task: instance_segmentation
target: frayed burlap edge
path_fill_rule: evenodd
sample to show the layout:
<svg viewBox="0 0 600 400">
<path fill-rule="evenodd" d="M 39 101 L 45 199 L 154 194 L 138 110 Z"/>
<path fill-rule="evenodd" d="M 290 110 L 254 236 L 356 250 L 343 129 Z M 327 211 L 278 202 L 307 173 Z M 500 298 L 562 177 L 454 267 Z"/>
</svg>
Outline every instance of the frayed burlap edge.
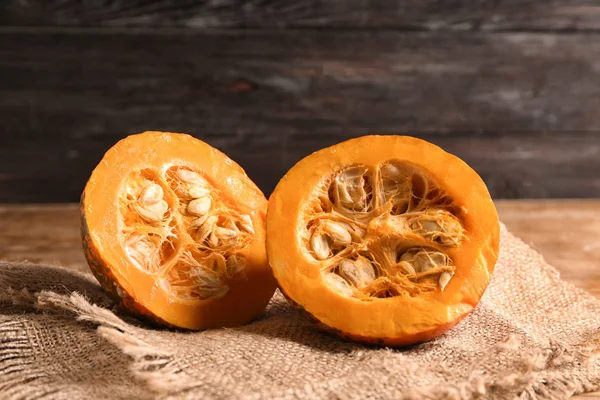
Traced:
<svg viewBox="0 0 600 400">
<path fill-rule="evenodd" d="M 598 390 L 600 386 L 586 378 L 576 378 L 564 374 L 557 368 L 566 363 L 578 363 L 592 372 L 600 360 L 600 333 L 595 340 L 586 345 L 574 346 L 554 341 L 546 347 L 523 349 L 517 337 L 513 336 L 506 342 L 496 345 L 491 352 L 471 365 L 469 377 L 466 382 L 451 384 L 441 384 L 408 390 L 401 398 L 410 400 L 459 398 L 466 399 L 484 398 L 490 390 L 500 390 L 518 394 L 517 399 L 562 399 L 577 394 Z M 39 312 L 54 312 L 65 313 L 75 316 L 76 320 L 97 324 L 96 333 L 133 359 L 130 368 L 133 374 L 148 385 L 158 396 L 185 392 L 203 384 L 188 376 L 177 365 L 175 356 L 150 344 L 139 338 L 138 328 L 125 322 L 109 310 L 92 304 L 80 294 L 63 295 L 48 291 L 31 293 L 26 290 L 9 290 L 0 295 L 0 302 L 10 302 L 17 306 L 31 308 Z M 12 382 L 33 383 L 37 376 L 26 369 L 18 370 L 23 361 L 14 357 L 15 349 L 22 350 L 26 337 L 20 338 L 15 337 L 9 342 L 0 344 L 0 371 L 13 371 Z M 518 372 L 496 379 L 489 379 L 477 367 L 504 353 L 508 353 L 520 359 L 521 367 Z M 441 367 L 440 372 L 452 383 L 453 373 Z M 6 324 L 2 329 L 11 329 Z"/>
</svg>

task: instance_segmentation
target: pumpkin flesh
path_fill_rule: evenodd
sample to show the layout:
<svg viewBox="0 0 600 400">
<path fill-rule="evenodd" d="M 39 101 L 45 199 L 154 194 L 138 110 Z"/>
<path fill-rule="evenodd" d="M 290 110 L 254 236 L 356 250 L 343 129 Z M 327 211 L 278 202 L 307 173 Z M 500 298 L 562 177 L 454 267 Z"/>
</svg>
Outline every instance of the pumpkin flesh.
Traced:
<svg viewBox="0 0 600 400">
<path fill-rule="evenodd" d="M 499 242 L 499 228 L 496 210 L 485 185 L 476 172 L 458 158 L 427 142 L 414 138 L 398 136 L 366 136 L 323 149 L 303 159 L 282 178 L 270 198 L 267 216 L 267 251 L 270 264 L 280 288 L 292 303 L 321 326 L 342 336 L 359 341 L 397 346 L 426 341 L 442 334 L 475 308 L 488 284 L 497 258 Z"/>
</svg>

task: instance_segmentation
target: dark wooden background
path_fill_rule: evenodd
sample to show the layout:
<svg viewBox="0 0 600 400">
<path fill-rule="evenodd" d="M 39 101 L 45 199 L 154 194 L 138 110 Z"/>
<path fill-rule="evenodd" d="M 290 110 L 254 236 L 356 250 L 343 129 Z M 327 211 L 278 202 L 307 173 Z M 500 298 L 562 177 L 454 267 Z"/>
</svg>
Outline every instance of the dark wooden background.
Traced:
<svg viewBox="0 0 600 400">
<path fill-rule="evenodd" d="M 595 0 L 193 0 L 77 0 L 0 0 L 0 202 L 76 202 L 88 176 L 105 151 L 124 135 L 149 130 L 165 130 L 191 133 L 222 150 L 238 161 L 267 194 L 295 162 L 313 151 L 348 138 L 369 133 L 403 133 L 425 138 L 462 157 L 481 174 L 495 198 L 600 197 L 600 2 Z"/>
</svg>

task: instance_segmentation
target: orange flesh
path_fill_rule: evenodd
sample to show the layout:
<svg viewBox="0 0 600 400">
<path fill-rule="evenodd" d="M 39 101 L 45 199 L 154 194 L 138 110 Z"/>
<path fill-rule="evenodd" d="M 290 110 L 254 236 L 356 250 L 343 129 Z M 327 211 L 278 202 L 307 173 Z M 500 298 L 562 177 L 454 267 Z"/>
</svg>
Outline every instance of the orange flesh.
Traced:
<svg viewBox="0 0 600 400">
<path fill-rule="evenodd" d="M 398 136 L 367 136 L 349 141 L 316 152 L 302 160 L 283 177 L 270 198 L 267 216 L 267 250 L 270 263 L 279 286 L 290 300 L 323 327 L 347 338 L 366 342 L 393 345 L 406 345 L 426 341 L 440 335 L 473 310 L 483 294 L 490 280 L 499 250 L 499 227 L 497 213 L 484 183 L 474 170 L 458 158 L 429 143 L 415 138 Z M 369 171 L 379 171 L 382 166 L 390 162 L 414 168 L 433 182 L 452 202 L 452 209 L 461 223 L 464 236 L 458 245 L 444 248 L 454 274 L 443 290 L 437 289 L 421 290 L 430 281 L 417 281 L 414 294 L 402 293 L 381 298 L 376 297 L 364 298 L 342 294 L 324 282 L 324 271 L 328 271 L 328 260 L 318 261 L 307 246 L 306 225 L 314 215 L 314 206 L 317 195 L 338 171 L 358 166 Z M 369 214 L 370 221 L 379 220 L 379 224 L 371 223 L 365 240 L 381 241 L 385 238 L 397 239 L 400 233 L 390 227 L 389 219 L 383 206 Z M 334 266 L 338 255 L 334 253 L 330 258 Z"/>
<path fill-rule="evenodd" d="M 187 135 L 157 132 L 148 132 L 123 139 L 107 152 L 103 159 L 93 172 L 82 196 L 82 229 L 88 262 L 104 287 L 122 300 L 123 305 L 134 312 L 142 314 L 167 325 L 190 329 L 201 329 L 244 324 L 264 309 L 275 289 L 275 283 L 268 265 L 265 249 L 265 214 L 267 202 L 264 196 L 238 165 L 222 153 L 203 142 Z M 244 241 L 230 243 L 223 240 L 212 246 L 198 239 L 197 227 L 192 228 L 191 223 L 199 216 L 188 213 L 190 199 L 180 194 L 172 174 L 181 169 L 193 171 L 202 176 L 212 200 L 211 212 L 218 214 L 218 224 L 230 224 Z M 151 182 L 162 187 L 168 210 L 159 222 L 153 223 L 140 218 L 136 212 L 143 188 Z M 227 288 L 225 293 L 203 295 L 194 285 L 197 281 L 192 273 L 185 275 L 184 269 L 191 270 L 190 263 L 194 264 L 197 272 L 219 274 L 220 282 Z M 162 250 L 155 254 L 157 262 L 144 258 L 147 243 L 141 245 L 142 253 L 131 252 L 131 240 L 136 237 L 156 238 L 164 244 Z M 217 271 L 217 264 L 209 262 L 220 254 L 234 255 L 243 262 L 241 267 L 229 274 Z M 239 220 L 239 216 L 249 216 L 253 233 L 245 232 L 228 219 L 230 215 Z M 170 234 L 161 239 L 159 234 L 170 230 Z M 178 282 L 183 285 L 183 289 L 175 287 Z M 144 264 L 157 268 L 143 268 Z M 184 296 L 187 292 L 195 292 L 191 295 Z"/>
</svg>

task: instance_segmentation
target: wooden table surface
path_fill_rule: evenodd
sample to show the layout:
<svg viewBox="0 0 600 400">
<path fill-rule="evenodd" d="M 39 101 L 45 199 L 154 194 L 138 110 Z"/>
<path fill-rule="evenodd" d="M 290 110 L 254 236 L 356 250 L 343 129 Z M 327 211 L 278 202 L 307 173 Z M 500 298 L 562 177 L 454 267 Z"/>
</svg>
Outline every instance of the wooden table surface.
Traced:
<svg viewBox="0 0 600 400">
<path fill-rule="evenodd" d="M 500 218 L 512 232 L 543 254 L 547 261 L 561 272 L 562 277 L 600 298 L 600 199 L 598 200 L 508 200 L 496 202 Z M 83 271 L 88 270 L 81 248 L 79 236 L 78 204 L 61 204 L 59 205 L 0 205 L 0 259 L 15 261 L 27 260 L 33 262 L 59 264 Z M 573 397 L 575 398 L 600 399 L 600 392 Z"/>
</svg>

